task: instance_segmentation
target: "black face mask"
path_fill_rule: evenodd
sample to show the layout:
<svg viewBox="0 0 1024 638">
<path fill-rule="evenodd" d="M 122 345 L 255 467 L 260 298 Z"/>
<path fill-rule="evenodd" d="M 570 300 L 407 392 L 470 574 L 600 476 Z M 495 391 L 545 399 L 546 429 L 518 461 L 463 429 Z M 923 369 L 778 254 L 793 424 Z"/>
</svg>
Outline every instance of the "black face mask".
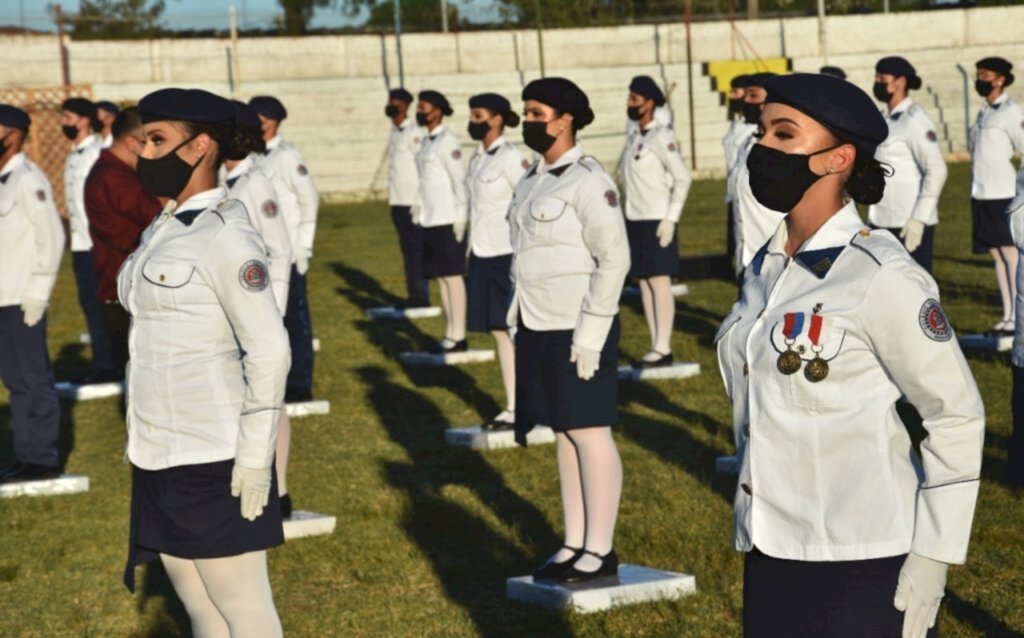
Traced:
<svg viewBox="0 0 1024 638">
<path fill-rule="evenodd" d="M 385 115 L 390 118 L 393 118 L 398 115 L 399 111 L 398 107 L 392 104 L 387 104 L 385 110 Z"/>
<path fill-rule="evenodd" d="M 762 105 L 744 102 L 742 106 L 742 110 L 745 122 L 749 124 L 757 124 L 760 120 Z"/>
<path fill-rule="evenodd" d="M 730 117 L 734 115 L 743 113 L 743 109 L 744 99 L 734 99 L 730 98 L 728 105 L 728 112 Z"/>
<path fill-rule="evenodd" d="M 523 139 L 525 144 L 531 149 L 538 153 L 542 154 L 549 150 L 556 140 L 556 137 L 552 136 L 547 133 L 547 128 L 548 122 L 523 122 Z"/>
<path fill-rule="evenodd" d="M 61 127 L 63 135 L 68 139 L 74 141 L 78 136 L 79 132 L 77 126 L 65 125 Z"/>
<path fill-rule="evenodd" d="M 978 94 L 982 97 L 988 97 L 992 92 L 994 88 L 992 83 L 990 81 L 976 80 L 975 83 L 975 89 Z"/>
<path fill-rule="evenodd" d="M 807 189 L 822 177 L 811 170 L 809 165 L 810 157 L 835 149 L 838 145 L 810 154 L 790 154 L 756 143 L 751 149 L 746 163 L 749 174 L 749 183 L 753 196 L 760 204 L 773 211 L 785 214 L 790 212 L 802 198 Z"/>
<path fill-rule="evenodd" d="M 889 92 L 887 88 L 887 83 L 877 82 L 873 86 L 873 94 L 876 99 L 887 104 L 892 99 L 893 93 Z"/>
<path fill-rule="evenodd" d="M 639 107 L 629 106 L 627 109 L 627 117 L 632 121 L 639 121 L 641 118 Z"/>
<path fill-rule="evenodd" d="M 476 141 L 482 141 L 490 130 L 489 123 L 485 122 L 471 122 L 468 124 L 467 131 L 471 138 Z"/>
<path fill-rule="evenodd" d="M 419 126 L 428 126 L 428 113 L 418 112 L 416 114 L 416 121 Z"/>
<path fill-rule="evenodd" d="M 170 153 L 158 159 L 138 158 L 136 172 L 142 187 L 146 192 L 156 197 L 176 198 L 184 189 L 188 183 L 196 167 L 202 161 L 203 157 L 199 158 L 195 164 L 190 165 L 177 155 L 177 151 L 196 137 L 192 137 L 186 140 L 173 149 Z"/>
</svg>

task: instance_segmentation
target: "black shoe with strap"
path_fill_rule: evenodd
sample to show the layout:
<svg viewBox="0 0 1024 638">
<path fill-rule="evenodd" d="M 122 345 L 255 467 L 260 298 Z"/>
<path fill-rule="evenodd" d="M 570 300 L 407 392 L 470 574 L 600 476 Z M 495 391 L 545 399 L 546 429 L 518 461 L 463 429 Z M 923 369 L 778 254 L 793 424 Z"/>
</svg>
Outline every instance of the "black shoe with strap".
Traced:
<svg viewBox="0 0 1024 638">
<path fill-rule="evenodd" d="M 558 581 L 566 583 L 574 583 L 586 581 L 604 577 L 612 577 L 617 576 L 619 561 L 616 553 L 613 548 L 609 553 L 603 556 L 588 550 L 583 550 L 580 555 L 585 554 L 589 554 L 596 557 L 602 561 L 601 567 L 594 571 L 583 571 L 571 566 L 560 574 Z"/>
<path fill-rule="evenodd" d="M 290 519 L 292 515 L 293 509 L 292 501 L 289 494 L 280 495 L 279 500 L 280 511 L 283 519 Z"/>
<path fill-rule="evenodd" d="M 672 353 L 663 354 L 653 350 L 651 352 L 660 356 L 660 358 L 653 360 L 642 359 L 634 364 L 633 368 L 640 369 L 647 369 L 671 366 L 674 362 L 674 357 Z"/>
<path fill-rule="evenodd" d="M 564 544 L 562 548 L 570 550 L 572 554 L 567 560 L 556 562 L 549 560 L 531 574 L 534 580 L 555 580 L 581 556 L 583 552 L 583 548 L 574 548 Z"/>
<path fill-rule="evenodd" d="M 449 338 L 445 338 L 440 342 L 428 351 L 431 354 L 445 354 L 461 352 L 466 352 L 468 349 L 468 340 L 464 339 L 456 341 Z"/>
</svg>

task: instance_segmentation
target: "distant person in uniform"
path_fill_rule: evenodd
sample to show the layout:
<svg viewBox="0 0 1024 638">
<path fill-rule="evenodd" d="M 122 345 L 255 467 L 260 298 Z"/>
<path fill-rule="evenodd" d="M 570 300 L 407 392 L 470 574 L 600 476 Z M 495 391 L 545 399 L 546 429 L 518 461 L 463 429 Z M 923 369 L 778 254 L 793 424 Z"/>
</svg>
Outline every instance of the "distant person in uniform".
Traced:
<svg viewBox="0 0 1024 638">
<path fill-rule="evenodd" d="M 1016 274 L 1018 254 L 1011 235 L 1006 210 L 1015 194 L 1015 170 L 1012 160 L 1015 154 L 1024 153 L 1024 109 L 1004 92 L 1014 81 L 1011 62 L 999 57 L 990 57 L 977 61 L 975 89 L 985 101 L 969 131 L 969 149 L 971 153 L 971 191 L 973 250 L 975 254 L 990 253 L 994 260 L 997 283 L 1002 303 L 1002 319 L 987 334 L 998 337 L 1013 335 L 1015 322 L 1014 301 L 1016 294 Z"/>
<path fill-rule="evenodd" d="M 729 125 L 722 141 L 725 155 L 726 183 L 728 184 L 735 169 L 740 152 L 756 129 L 756 124 L 748 123 L 744 116 L 744 100 L 746 89 L 749 84 L 749 74 L 735 76 L 730 82 L 730 89 L 728 95 L 727 116 Z M 730 257 L 735 255 L 736 247 L 733 194 L 731 189 L 727 188 L 725 198 L 727 206 L 727 253 Z"/>
<path fill-rule="evenodd" d="M 427 281 L 423 274 L 423 227 L 413 221 L 412 208 L 416 201 L 419 185 L 416 156 L 426 134 L 409 115 L 409 108 L 414 98 L 404 87 L 390 90 L 384 113 L 393 124 L 388 139 L 388 200 L 391 210 L 391 217 L 397 233 L 403 261 L 406 287 L 406 300 L 399 305 L 404 308 L 416 308 L 429 306 L 429 289 Z"/>
<path fill-rule="evenodd" d="M 102 148 L 108 148 L 112 145 L 114 138 L 112 130 L 113 124 L 120 109 L 117 105 L 109 101 L 103 100 L 95 103 L 97 110 L 97 118 L 101 124 L 101 128 L 99 134 L 102 140 Z"/>
</svg>

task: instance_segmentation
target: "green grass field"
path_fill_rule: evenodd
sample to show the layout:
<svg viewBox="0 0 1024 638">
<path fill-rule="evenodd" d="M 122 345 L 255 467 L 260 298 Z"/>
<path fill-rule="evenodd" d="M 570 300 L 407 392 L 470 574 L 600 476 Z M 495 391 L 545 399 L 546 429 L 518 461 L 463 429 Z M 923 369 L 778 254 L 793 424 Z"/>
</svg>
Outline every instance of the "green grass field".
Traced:
<svg viewBox="0 0 1024 638">
<path fill-rule="evenodd" d="M 714 457 L 731 452 L 730 412 L 718 374 L 711 336 L 736 295 L 732 283 L 712 279 L 691 282 L 691 294 L 680 299 L 673 347 L 678 358 L 700 361 L 704 374 L 688 380 L 622 385 L 617 437 L 626 471 L 616 547 L 624 561 L 695 574 L 700 593 L 681 601 L 628 607 L 586 616 L 548 611 L 505 600 L 505 577 L 525 574 L 560 544 L 561 514 L 553 446 L 479 453 L 445 446 L 443 429 L 475 424 L 499 411 L 503 400 L 497 363 L 428 370 L 401 367 L 395 353 L 431 345 L 442 335 L 442 320 L 368 323 L 362 309 L 394 301 L 403 289 L 399 254 L 385 203 L 323 207 L 310 282 L 314 329 L 323 344 L 317 359 L 315 394 L 332 402 L 331 415 L 295 420 L 289 488 L 299 507 L 338 515 L 338 528 L 332 536 L 301 539 L 271 551 L 269 560 L 276 601 L 287 636 L 739 636 L 742 558 L 731 549 L 731 502 L 735 480 L 714 475 Z M 93 489 L 84 495 L 0 500 L 0 636 L 188 636 L 188 621 L 160 567 L 139 568 L 139 592 L 133 597 L 120 585 L 128 532 L 129 468 L 122 463 L 124 428 L 115 399 L 63 405 L 67 471 L 90 475 Z M 983 482 L 968 565 L 952 569 L 941 620 L 945 636 L 1024 636 L 1024 497 L 1002 485 L 1006 446 L 1011 429 L 1009 356 L 968 354 L 989 414 Z M 971 254 L 967 166 L 953 165 L 940 210 L 935 269 L 947 311 L 959 332 L 986 330 L 1000 318 L 991 259 Z M 76 341 L 84 328 L 67 259 L 54 293 L 49 344 L 59 379 L 84 373 L 88 354 Z M 724 252 L 723 182 L 695 182 L 684 215 L 682 251 L 691 254 Z M 645 353 L 648 337 L 638 300 L 623 303 L 622 358 L 631 360 Z M 0 389 L 0 463 L 10 459 L 7 396 Z M 476 335 L 472 345 L 491 348 L 490 336 Z"/>
</svg>

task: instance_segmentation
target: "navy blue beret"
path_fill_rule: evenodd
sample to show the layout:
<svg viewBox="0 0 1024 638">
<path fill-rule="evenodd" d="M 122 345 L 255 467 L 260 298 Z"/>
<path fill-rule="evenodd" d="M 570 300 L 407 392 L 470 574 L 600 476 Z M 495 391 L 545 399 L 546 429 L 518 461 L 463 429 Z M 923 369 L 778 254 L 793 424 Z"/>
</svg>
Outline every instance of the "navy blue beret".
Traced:
<svg viewBox="0 0 1024 638">
<path fill-rule="evenodd" d="M 518 126 L 519 120 L 519 115 L 513 112 L 509 101 L 501 95 L 494 93 L 485 93 L 472 96 L 469 100 L 469 109 L 478 108 L 486 109 L 494 114 L 501 115 L 505 125 L 512 127 Z"/>
<path fill-rule="evenodd" d="M 115 115 L 120 112 L 120 108 L 117 105 L 110 101 L 102 100 L 103 101 L 98 101 L 94 104 L 98 110 L 103 110 Z"/>
<path fill-rule="evenodd" d="M 632 80 L 629 86 L 629 91 L 643 97 L 654 101 L 657 106 L 662 106 L 665 102 L 665 97 L 662 91 L 655 81 L 649 76 L 635 76 Z"/>
<path fill-rule="evenodd" d="M 172 120 L 199 123 L 215 123 L 234 122 L 235 110 L 230 100 L 200 89 L 166 88 L 152 92 L 141 99 L 138 105 L 143 123 Z"/>
<path fill-rule="evenodd" d="M 255 111 L 259 115 L 280 122 L 287 118 L 287 110 L 277 98 L 270 96 L 255 96 L 249 100 L 249 104 Z"/>
<path fill-rule="evenodd" d="M 68 111 L 83 117 L 87 117 L 91 119 L 96 119 L 97 113 L 96 105 L 88 99 L 77 97 L 65 99 L 61 106 L 61 111 Z"/>
<path fill-rule="evenodd" d="M 730 88 L 735 89 L 743 88 L 744 89 L 749 86 L 750 76 L 746 74 L 742 74 L 734 77 L 730 82 Z"/>
<path fill-rule="evenodd" d="M 777 76 L 775 73 L 767 72 L 760 72 L 748 76 L 748 87 L 765 87 L 768 80 Z"/>
<path fill-rule="evenodd" d="M 446 116 L 452 114 L 453 112 L 447 99 L 442 93 L 434 90 L 424 90 L 419 93 L 418 97 L 419 101 L 426 102 L 441 110 Z"/>
<path fill-rule="evenodd" d="M 987 57 L 976 62 L 976 69 L 987 70 L 997 73 L 1006 77 L 1005 87 L 1013 83 L 1014 76 L 1011 72 L 1013 67 L 1012 63 L 1005 59 L 1000 57 Z"/>
<path fill-rule="evenodd" d="M 776 103 L 788 105 L 802 112 L 832 131 L 842 140 L 853 144 L 873 156 L 875 148 L 886 139 L 888 132 L 887 124 L 872 100 L 864 91 L 850 82 L 826 74 L 796 73 L 772 78 L 764 85 L 767 92 L 765 104 Z"/>
<path fill-rule="evenodd" d="M 819 73 L 833 76 L 842 79 L 846 79 L 847 75 L 844 70 L 839 67 L 835 66 L 824 66 L 820 68 Z"/>
<path fill-rule="evenodd" d="M 548 77 L 531 81 L 522 91 L 522 100 L 534 100 L 551 107 L 563 113 L 567 113 L 573 116 L 574 126 L 577 130 L 591 123 L 594 117 L 587 95 L 575 84 L 568 79 L 557 77 Z"/>
<path fill-rule="evenodd" d="M 880 59 L 877 63 L 875 69 L 876 73 L 903 77 L 907 79 L 907 87 L 910 89 L 919 89 L 921 86 L 921 79 L 917 76 L 916 71 L 909 61 L 899 56 L 891 56 Z"/>
<path fill-rule="evenodd" d="M 245 103 L 237 100 L 231 100 L 235 110 L 235 121 L 237 126 L 241 128 L 246 128 L 253 129 L 259 133 L 261 130 L 261 123 L 255 110 Z"/>
<path fill-rule="evenodd" d="M 27 133 L 31 123 L 29 115 L 23 110 L 17 107 L 6 104 L 0 104 L 0 124 L 6 127 L 18 129 Z"/>
<path fill-rule="evenodd" d="M 410 92 L 403 88 L 399 87 L 391 90 L 389 93 L 389 99 L 395 99 L 407 103 L 407 104 L 412 102 L 414 98 Z"/>
</svg>

